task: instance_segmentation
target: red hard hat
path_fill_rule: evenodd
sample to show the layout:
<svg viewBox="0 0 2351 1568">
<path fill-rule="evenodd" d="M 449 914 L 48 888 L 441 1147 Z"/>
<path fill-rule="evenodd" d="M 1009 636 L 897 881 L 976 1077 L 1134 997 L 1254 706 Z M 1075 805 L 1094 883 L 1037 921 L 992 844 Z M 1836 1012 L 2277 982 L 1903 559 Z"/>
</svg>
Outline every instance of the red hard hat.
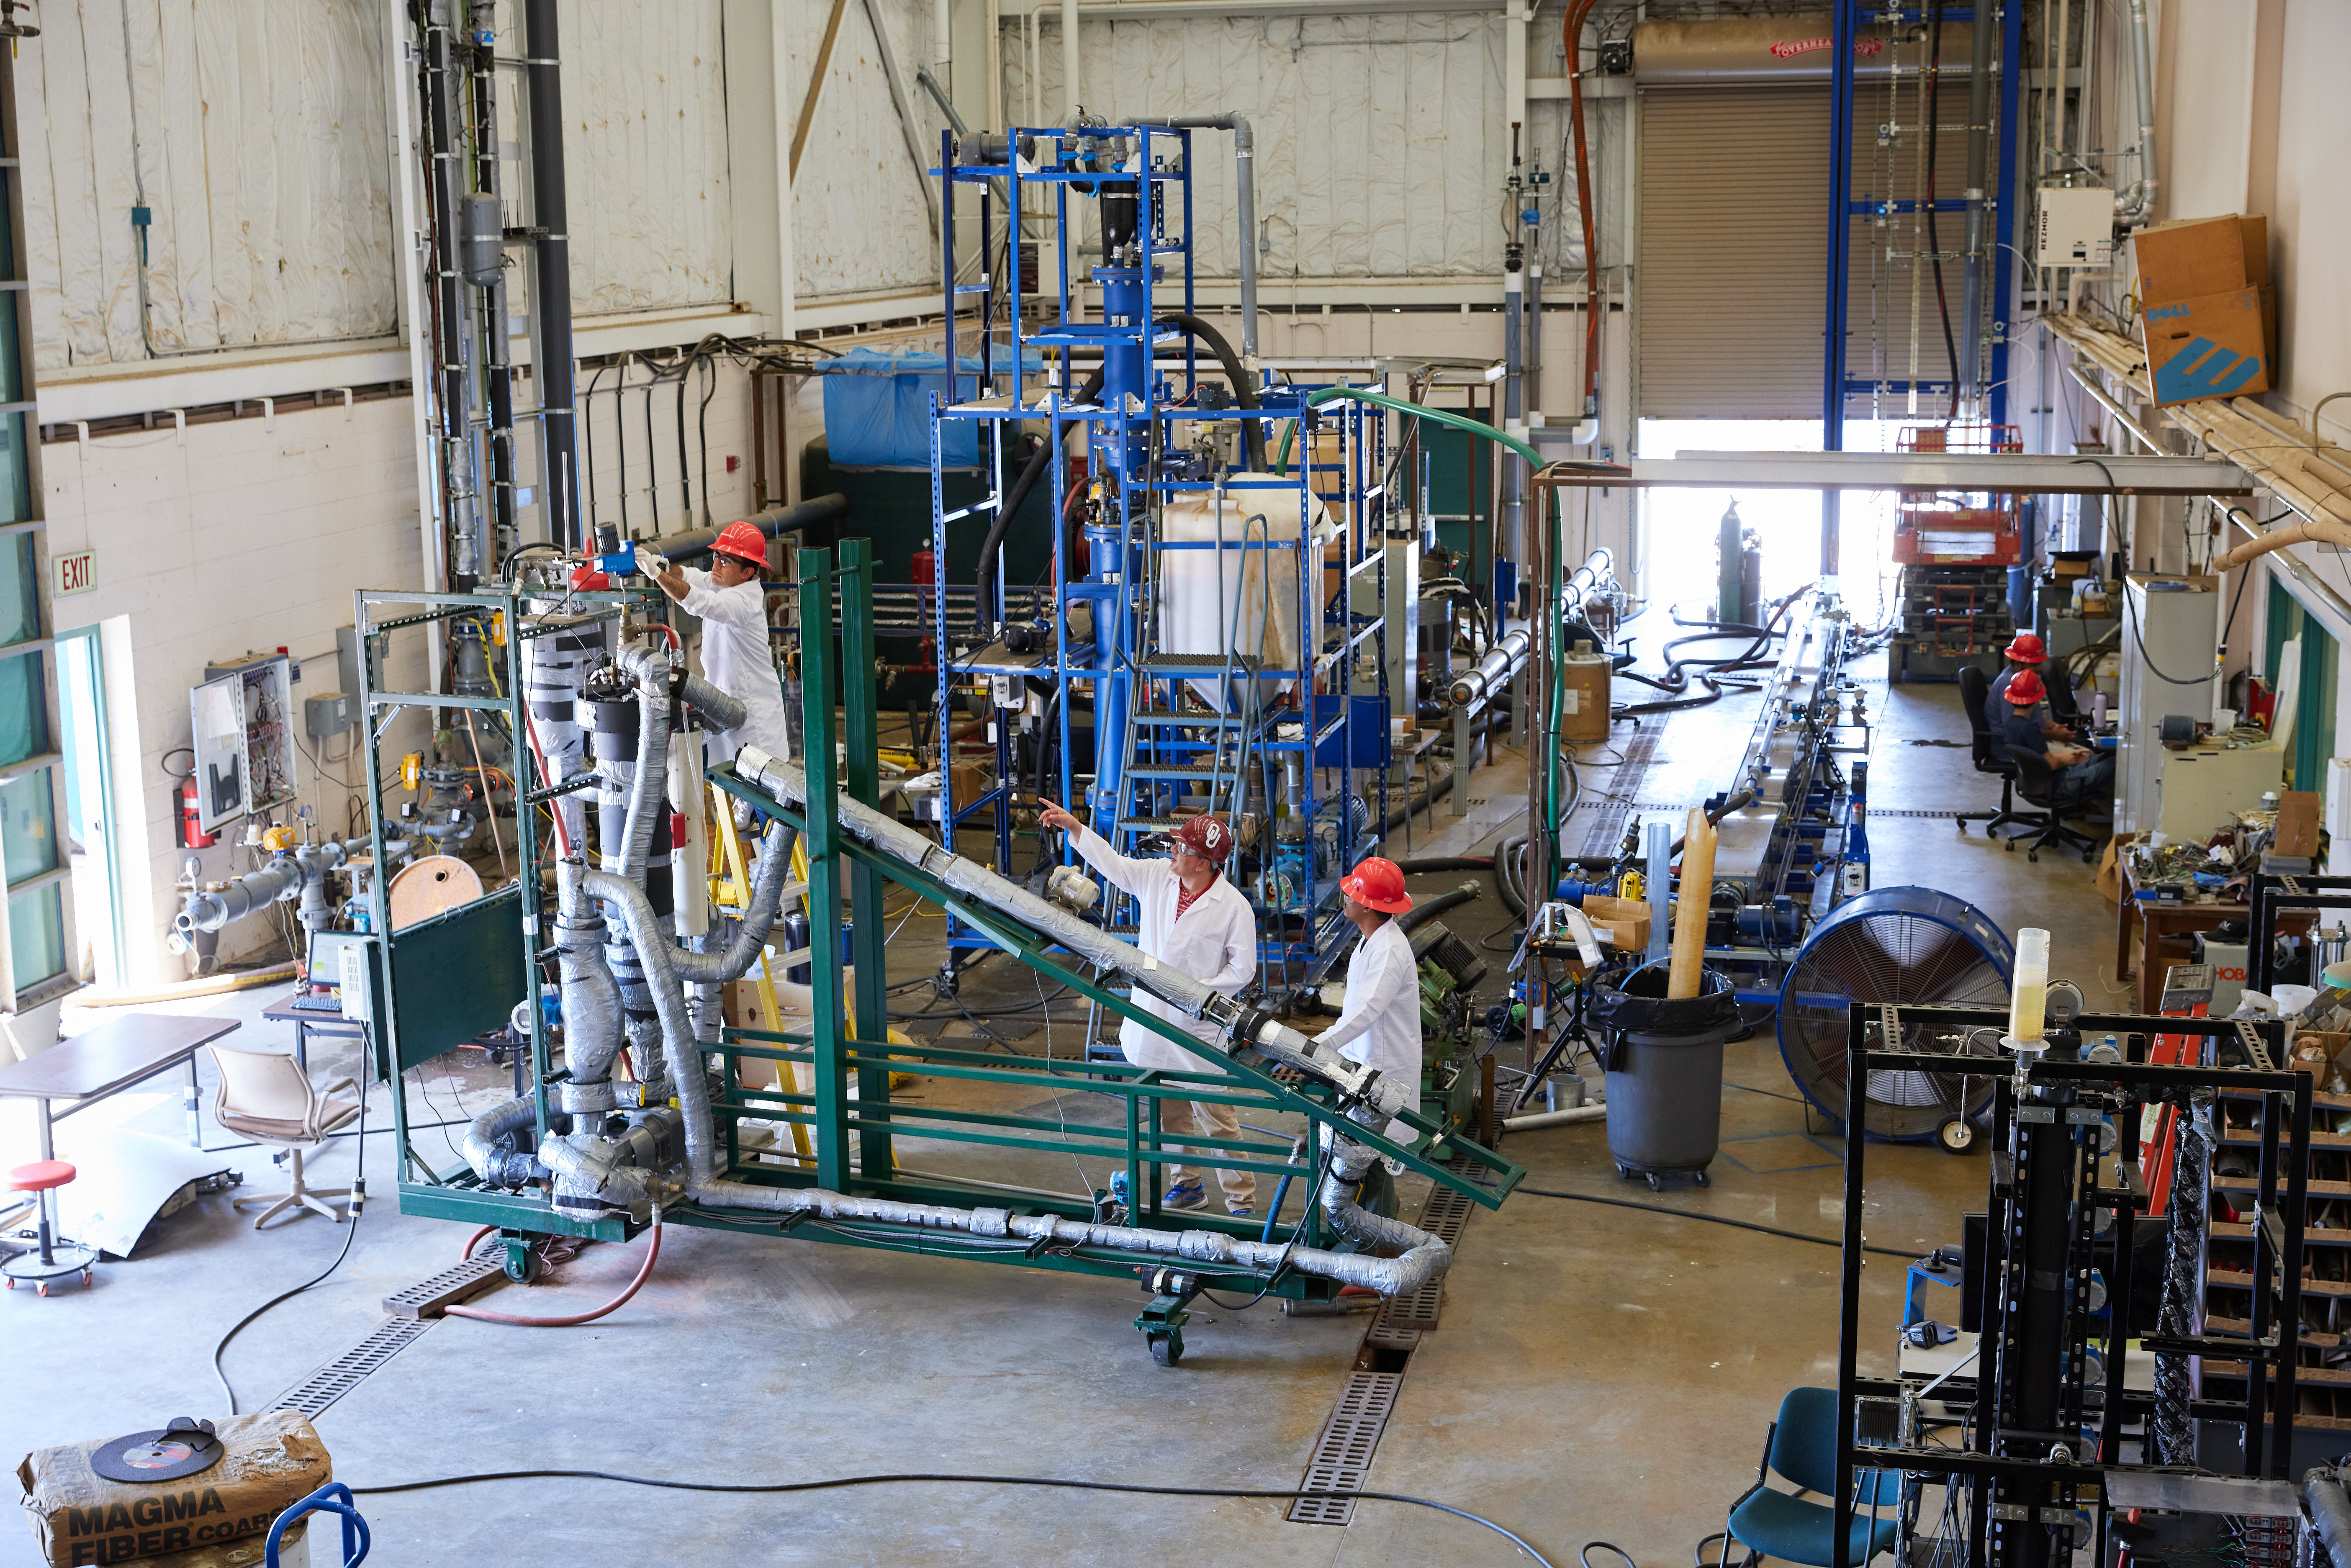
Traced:
<svg viewBox="0 0 2351 1568">
<path fill-rule="evenodd" d="M 753 525 L 746 520 L 728 523 L 710 547 L 714 554 L 726 556 L 765 570 L 768 563 L 767 538 Z"/>
<path fill-rule="evenodd" d="M 1228 856 L 1233 841 L 1231 832 L 1222 819 L 1208 813 L 1188 819 L 1177 828 L 1172 836 L 1174 841 L 1213 863 L 1221 864 Z"/>
<path fill-rule="evenodd" d="M 2012 660 L 2029 664 L 2041 664 L 2048 657 L 2044 643 L 2039 636 L 2028 631 L 2018 634 L 2005 651 L 2006 656 Z"/>
<path fill-rule="evenodd" d="M 1400 914 L 1413 907 L 1412 897 L 1405 892 L 1403 873 L 1392 861 L 1374 856 L 1362 862 L 1341 883 L 1342 893 L 1355 902 L 1383 914 Z"/>
<path fill-rule="evenodd" d="M 2028 669 L 2016 674 L 2006 685 L 2004 695 L 2010 704 L 2019 706 L 2028 706 L 2042 701 L 2045 695 L 2044 684 L 2037 674 Z"/>
</svg>

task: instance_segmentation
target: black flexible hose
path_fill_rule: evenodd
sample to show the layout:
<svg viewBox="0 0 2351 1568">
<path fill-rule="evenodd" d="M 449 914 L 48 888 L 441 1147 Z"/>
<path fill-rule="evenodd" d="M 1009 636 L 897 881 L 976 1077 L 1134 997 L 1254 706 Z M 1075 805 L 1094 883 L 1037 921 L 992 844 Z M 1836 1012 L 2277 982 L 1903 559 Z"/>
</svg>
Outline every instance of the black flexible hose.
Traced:
<svg viewBox="0 0 2351 1568">
<path fill-rule="evenodd" d="M 1033 450 L 998 510 L 982 545 L 975 578 L 978 612 L 983 622 L 988 620 L 1000 549 L 1011 521 L 1050 466 L 1053 444 L 1043 437 L 1032 435 Z M 1087 402 L 1099 393 L 1104 374 L 1099 366 L 1077 392 L 1073 402 Z"/>
<path fill-rule="evenodd" d="M 1496 862 L 1492 858 L 1471 856 L 1434 856 L 1403 860 L 1395 862 L 1399 871 L 1406 874 L 1415 874 L 1465 870 L 1492 870 Z"/>
<path fill-rule="evenodd" d="M 1196 316 L 1179 312 L 1162 317 L 1158 326 L 1172 327 L 1206 344 L 1217 357 L 1233 390 L 1236 404 L 1245 410 L 1256 410 L 1260 406 L 1258 391 L 1232 347 L 1212 325 Z M 1247 467 L 1254 473 L 1267 470 L 1263 423 L 1256 418 L 1242 421 Z"/>
<path fill-rule="evenodd" d="M 1498 848 L 1494 856 L 1498 894 L 1507 909 L 1519 920 L 1523 921 L 1528 914 L 1523 880 L 1523 858 L 1530 836 L 1522 834 L 1505 840 Z"/>
<path fill-rule="evenodd" d="M 1398 930 L 1407 933 L 1435 915 L 1480 896 L 1482 891 L 1479 884 L 1473 882 L 1462 884 L 1440 895 L 1416 903 L 1411 910 L 1396 918 Z"/>
</svg>

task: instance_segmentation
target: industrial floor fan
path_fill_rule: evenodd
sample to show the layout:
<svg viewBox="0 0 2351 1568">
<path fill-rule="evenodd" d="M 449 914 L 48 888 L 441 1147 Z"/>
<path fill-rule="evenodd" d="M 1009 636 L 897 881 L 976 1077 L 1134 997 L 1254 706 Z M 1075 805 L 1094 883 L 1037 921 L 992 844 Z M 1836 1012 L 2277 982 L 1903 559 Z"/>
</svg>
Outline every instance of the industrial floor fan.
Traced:
<svg viewBox="0 0 2351 1568">
<path fill-rule="evenodd" d="M 1841 1126 L 1847 1112 L 1848 1012 L 1853 1002 L 2006 1006 L 2013 949 L 2001 927 L 1970 904 L 1929 888 L 1906 886 L 1874 890 L 1841 904 L 1811 930 L 1783 980 L 1779 1002 L 1778 1038 L 1791 1076 L 1810 1102 Z M 1875 1042 L 1878 1049 L 1987 1058 L 1976 1072 L 1872 1072 L 1865 1088 L 1865 1135 L 1879 1140 L 1911 1141 L 1935 1138 L 1950 1152 L 1964 1153 L 1975 1141 L 1974 1116 L 1991 1097 L 1991 1075 L 2001 1071 L 1996 1030 L 1977 1030 L 1963 1037 L 1907 1028 L 1901 1041 Z"/>
</svg>

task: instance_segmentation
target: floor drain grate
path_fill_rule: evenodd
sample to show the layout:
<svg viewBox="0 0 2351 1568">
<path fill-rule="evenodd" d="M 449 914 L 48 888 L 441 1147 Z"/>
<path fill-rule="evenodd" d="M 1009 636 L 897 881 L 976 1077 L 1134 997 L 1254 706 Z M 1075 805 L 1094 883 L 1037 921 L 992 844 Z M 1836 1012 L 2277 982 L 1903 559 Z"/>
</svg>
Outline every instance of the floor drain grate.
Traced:
<svg viewBox="0 0 2351 1568">
<path fill-rule="evenodd" d="M 1393 1299 L 1382 1307 L 1369 1337 L 1384 1346 L 1407 1348 L 1416 1342 L 1418 1333 L 1437 1326 L 1446 1277 L 1441 1274 L 1409 1295 Z M 1449 1244 L 1457 1246 L 1474 1206 L 1469 1198 L 1447 1186 L 1432 1185 L 1417 1226 Z M 1449 1168 L 1466 1175 L 1464 1166 L 1458 1163 Z"/>
<path fill-rule="evenodd" d="M 381 1309 L 392 1317 L 437 1319 L 448 1305 L 464 1301 L 504 1278 L 503 1249 L 493 1244 L 465 1261 L 384 1297 Z"/>
<path fill-rule="evenodd" d="M 389 1317 L 353 1348 L 339 1355 L 267 1404 L 264 1408 L 294 1410 L 314 1419 L 437 1323 L 438 1318 Z"/>
<path fill-rule="evenodd" d="M 1955 810 L 1900 809 L 1883 809 L 1870 805 L 1867 809 L 1867 816 L 1871 819 L 1892 818 L 1933 820 L 1950 820 L 1960 814 Z"/>
<path fill-rule="evenodd" d="M 1343 1494 L 1361 1490 L 1403 1380 L 1401 1374 L 1358 1371 L 1350 1373 L 1346 1386 L 1310 1457 L 1301 1490 L 1320 1493 Z M 1351 1522 L 1355 1499 L 1343 1495 L 1301 1497 L 1293 1501 L 1287 1517 L 1290 1521 L 1345 1526 Z"/>
</svg>

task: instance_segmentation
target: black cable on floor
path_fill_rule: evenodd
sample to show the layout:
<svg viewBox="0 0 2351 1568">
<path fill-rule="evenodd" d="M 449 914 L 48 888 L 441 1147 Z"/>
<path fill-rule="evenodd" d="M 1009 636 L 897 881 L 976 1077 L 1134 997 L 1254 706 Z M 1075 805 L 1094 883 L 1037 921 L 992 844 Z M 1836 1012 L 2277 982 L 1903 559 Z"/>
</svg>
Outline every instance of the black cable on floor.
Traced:
<svg viewBox="0 0 2351 1568">
<path fill-rule="evenodd" d="M 235 1394 L 221 1367 L 221 1358 L 227 1345 L 248 1325 L 282 1302 L 324 1281 L 340 1269 L 352 1247 L 364 1203 L 364 1164 L 366 1146 L 362 1134 L 358 1142 L 359 1158 L 348 1207 L 347 1227 L 341 1247 L 326 1269 L 308 1281 L 268 1300 L 239 1320 L 218 1341 L 212 1354 L 213 1368 L 226 1398 L 230 1415 L 239 1414 Z M 366 1113 L 366 1094 L 360 1096 L 360 1130 L 363 1135 Z"/>
<path fill-rule="evenodd" d="M 351 1486 L 354 1495 L 383 1495 L 487 1481 L 542 1479 L 598 1479 L 656 1489 L 728 1493 L 777 1494 L 901 1483 L 931 1483 L 1049 1488 L 1167 1496 L 1277 1500 L 1327 1497 L 1395 1502 L 1434 1510 L 1476 1523 L 1512 1542 L 1546 1568 L 1558 1566 L 1519 1534 L 1482 1515 L 1435 1500 L 1392 1492 L 1190 1487 L 1017 1476 L 914 1473 L 865 1475 L 800 1482 L 722 1483 L 667 1480 L 587 1469 L 543 1469 L 480 1473 L 379 1486 Z"/>
<path fill-rule="evenodd" d="M 1842 1249 L 1842 1239 L 1817 1236 L 1749 1221 L 1614 1197 L 1532 1187 L 1521 1185 L 1511 1189 L 1513 1194 L 1522 1194 L 1611 1206 L 1737 1228 Z M 1864 1251 L 1916 1260 L 1921 1254 L 1917 1252 L 1865 1244 Z"/>
</svg>

